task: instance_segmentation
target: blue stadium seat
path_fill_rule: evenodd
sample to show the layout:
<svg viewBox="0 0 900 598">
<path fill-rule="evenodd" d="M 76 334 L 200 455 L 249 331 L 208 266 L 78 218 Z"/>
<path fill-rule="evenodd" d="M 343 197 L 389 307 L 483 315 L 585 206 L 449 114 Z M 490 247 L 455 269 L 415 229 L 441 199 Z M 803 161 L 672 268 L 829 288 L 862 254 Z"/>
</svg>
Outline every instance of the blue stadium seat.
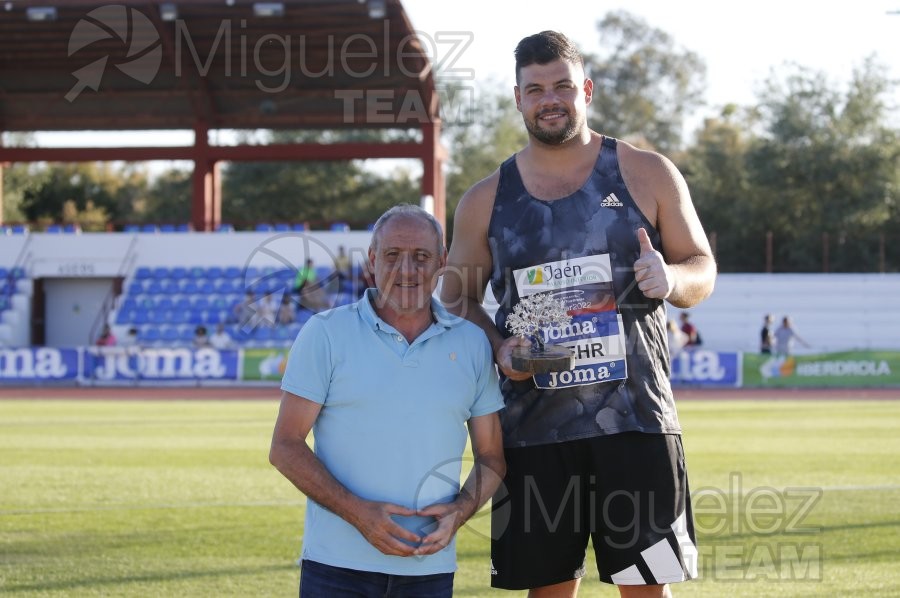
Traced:
<svg viewBox="0 0 900 598">
<path fill-rule="evenodd" d="M 275 223 L 273 228 L 275 232 L 287 232 L 291 231 L 291 225 L 288 223 Z"/>
<path fill-rule="evenodd" d="M 166 267 L 156 267 L 152 269 L 153 278 L 158 279 L 170 278 L 170 269 Z"/>
<path fill-rule="evenodd" d="M 173 324 L 188 324 L 190 321 L 190 310 L 182 310 L 174 309 L 170 311 L 169 322 Z"/>
<path fill-rule="evenodd" d="M 122 302 L 120 307 L 120 311 L 132 311 L 137 309 L 138 305 L 136 300 L 132 297 L 126 297 Z"/>
<path fill-rule="evenodd" d="M 270 224 L 266 223 L 259 223 L 255 226 L 255 230 L 258 232 L 272 232 L 273 228 L 274 227 Z"/>
<path fill-rule="evenodd" d="M 160 331 L 157 327 L 151 326 L 145 326 L 139 330 L 138 338 L 140 342 L 147 343 L 151 343 L 159 341 L 161 338 Z"/>
<path fill-rule="evenodd" d="M 80 225 L 76 223 L 72 223 L 70 224 L 65 224 L 63 227 L 63 232 L 69 234 L 81 234 L 82 230 Z"/>
<path fill-rule="evenodd" d="M 308 227 L 306 223 L 294 223 L 291 230 L 300 232 L 308 230 Z"/>
<path fill-rule="evenodd" d="M 152 279 L 145 285 L 144 292 L 150 294 L 164 294 L 164 290 L 162 284 L 159 280 Z"/>
<path fill-rule="evenodd" d="M 199 286 L 199 292 L 207 295 L 216 293 L 218 289 L 216 282 L 212 279 L 204 279 Z"/>
<path fill-rule="evenodd" d="M 182 291 L 180 285 L 176 280 L 169 279 L 161 281 L 161 285 L 164 293 L 171 294 L 178 294 Z"/>
<path fill-rule="evenodd" d="M 350 227 L 347 223 L 339 222 L 331 223 L 330 230 L 334 232 L 350 232 Z"/>
<path fill-rule="evenodd" d="M 5 296 L 0 296 L 0 312 L 9 308 L 11 304 L 10 300 Z"/>
<path fill-rule="evenodd" d="M 202 309 L 192 309 L 188 313 L 188 323 L 196 325 L 197 324 L 204 323 L 205 319 L 205 311 Z"/>
<path fill-rule="evenodd" d="M 179 233 L 183 233 L 192 232 L 192 228 L 191 224 L 187 223 L 182 223 L 184 224 L 177 224 L 175 227 L 175 231 Z"/>
<path fill-rule="evenodd" d="M 242 269 L 236 266 L 229 266 L 224 269 L 223 276 L 228 279 L 240 279 L 242 276 Z"/>
<path fill-rule="evenodd" d="M 173 279 L 179 280 L 188 278 L 188 273 L 187 268 L 178 266 L 174 267 L 170 270 L 169 276 Z"/>
<path fill-rule="evenodd" d="M 119 325 L 129 324 L 133 322 L 134 309 L 128 310 L 123 308 L 118 311 L 115 319 L 115 323 Z"/>
<path fill-rule="evenodd" d="M 169 297 L 161 297 L 156 300 L 156 309 L 171 310 L 173 309 L 173 300 Z"/>
<path fill-rule="evenodd" d="M 274 336 L 275 340 L 284 341 L 293 341 L 296 336 L 292 329 L 286 326 L 281 326 L 275 329 Z"/>
<path fill-rule="evenodd" d="M 241 291 L 242 284 L 240 280 L 233 280 L 225 279 L 220 282 L 216 288 L 216 292 L 222 294 L 230 294 Z"/>
<path fill-rule="evenodd" d="M 14 267 L 10 270 L 9 277 L 15 280 L 20 280 L 26 278 L 26 273 L 23 267 Z"/>
<path fill-rule="evenodd" d="M 135 273 L 135 278 L 140 280 L 152 278 L 153 274 L 151 268 L 144 266 L 140 266 L 142 267 L 138 267 Z"/>
<path fill-rule="evenodd" d="M 155 309 L 149 312 L 149 319 L 150 323 L 159 324 L 163 324 L 169 322 L 169 311 L 159 309 Z"/>
<path fill-rule="evenodd" d="M 162 233 L 174 233 L 175 231 L 175 226 L 172 224 L 161 224 L 159 227 L 159 232 Z"/>
<path fill-rule="evenodd" d="M 197 281 L 192 279 L 188 279 L 181 284 L 181 293 L 186 294 L 195 294 L 200 292 L 200 287 L 197 283 Z"/>
<path fill-rule="evenodd" d="M 136 233 L 140 232 L 140 226 L 136 224 L 128 224 L 123 227 L 123 232 L 128 233 Z"/>
<path fill-rule="evenodd" d="M 151 321 L 149 315 L 152 311 L 145 308 L 140 308 L 131 313 L 130 322 L 136 325 L 142 325 L 147 324 Z"/>
<path fill-rule="evenodd" d="M 139 280 L 135 280 L 129 284 L 127 289 L 128 295 L 135 295 L 142 294 L 145 288 L 143 283 Z"/>
<path fill-rule="evenodd" d="M 224 272 L 223 268 L 217 266 L 213 266 L 206 269 L 206 277 L 215 280 L 224 277 Z"/>
<path fill-rule="evenodd" d="M 4 267 L 0 267 L 0 279 L 5 279 L 9 277 L 11 272 Z"/>
<path fill-rule="evenodd" d="M 235 227 L 231 224 L 223 223 L 218 226 L 217 231 L 221 233 L 230 233 L 235 232 Z"/>
<path fill-rule="evenodd" d="M 186 297 L 180 297 L 175 300 L 173 307 L 175 310 L 182 311 L 186 311 L 190 310 L 192 306 L 192 302 L 190 298 Z"/>
<path fill-rule="evenodd" d="M 29 225 L 25 224 L 21 224 L 19 225 L 12 225 L 11 230 L 12 234 L 16 235 L 17 234 L 30 234 L 30 229 Z"/>
<path fill-rule="evenodd" d="M 196 309 L 203 310 L 208 309 L 209 305 L 209 300 L 208 296 L 205 295 L 193 298 L 192 303 L 192 309 Z"/>
<path fill-rule="evenodd" d="M 150 233 L 155 234 L 159 232 L 159 227 L 154 224 L 143 224 L 140 229 L 142 233 Z"/>
<path fill-rule="evenodd" d="M 62 226 L 57 224 L 51 224 L 46 227 L 45 232 L 51 234 L 59 234 L 63 232 Z"/>
<path fill-rule="evenodd" d="M 189 267 L 188 273 L 190 278 L 195 279 L 203 279 L 206 275 L 205 269 L 199 266 Z"/>
<path fill-rule="evenodd" d="M 154 309 L 156 305 L 155 296 L 147 294 L 143 294 L 141 295 L 135 295 L 134 298 L 136 303 L 138 307 L 146 310 L 150 310 Z"/>
<path fill-rule="evenodd" d="M 179 343 L 181 339 L 180 336 L 180 332 L 178 328 L 169 326 L 162 328 L 160 333 L 160 337 L 163 342 L 170 343 Z"/>
</svg>

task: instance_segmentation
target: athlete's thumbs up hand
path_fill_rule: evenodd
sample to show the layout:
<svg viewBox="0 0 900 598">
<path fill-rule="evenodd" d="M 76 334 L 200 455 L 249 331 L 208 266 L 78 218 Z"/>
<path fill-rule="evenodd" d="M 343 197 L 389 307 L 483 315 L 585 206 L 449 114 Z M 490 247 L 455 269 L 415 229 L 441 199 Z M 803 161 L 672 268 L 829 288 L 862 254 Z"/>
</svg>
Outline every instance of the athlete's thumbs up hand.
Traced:
<svg viewBox="0 0 900 598">
<path fill-rule="evenodd" d="M 634 263 L 635 277 L 639 288 L 647 298 L 666 299 L 674 291 L 675 283 L 672 271 L 665 262 L 662 255 L 654 249 L 646 230 L 640 227 L 637 231 L 638 240 L 640 245 L 640 258 Z"/>
</svg>

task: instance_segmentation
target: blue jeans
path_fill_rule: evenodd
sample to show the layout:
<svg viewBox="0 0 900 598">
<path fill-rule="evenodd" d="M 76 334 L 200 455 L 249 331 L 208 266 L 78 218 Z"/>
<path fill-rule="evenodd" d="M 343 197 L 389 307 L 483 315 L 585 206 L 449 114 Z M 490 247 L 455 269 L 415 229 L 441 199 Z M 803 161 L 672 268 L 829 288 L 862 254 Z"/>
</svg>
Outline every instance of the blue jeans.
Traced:
<svg viewBox="0 0 900 598">
<path fill-rule="evenodd" d="M 395 575 L 336 567 L 304 559 L 301 566 L 300 589 L 300 598 L 452 598 L 454 573 L 423 575 Z"/>
</svg>

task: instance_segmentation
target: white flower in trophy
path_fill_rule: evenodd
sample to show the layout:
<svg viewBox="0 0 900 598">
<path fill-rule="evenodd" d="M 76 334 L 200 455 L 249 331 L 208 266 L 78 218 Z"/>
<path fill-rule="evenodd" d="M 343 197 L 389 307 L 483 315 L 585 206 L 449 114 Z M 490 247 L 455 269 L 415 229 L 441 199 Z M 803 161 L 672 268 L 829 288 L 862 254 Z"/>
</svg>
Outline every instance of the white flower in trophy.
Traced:
<svg viewBox="0 0 900 598">
<path fill-rule="evenodd" d="M 562 326 L 568 325 L 571 321 L 571 317 L 567 312 L 564 302 L 553 298 L 550 293 L 539 293 L 524 298 L 516 305 L 513 311 L 507 318 L 506 326 L 514 335 L 532 340 L 534 350 L 544 351 L 544 343 L 540 332 L 542 328 L 555 325 Z"/>
</svg>

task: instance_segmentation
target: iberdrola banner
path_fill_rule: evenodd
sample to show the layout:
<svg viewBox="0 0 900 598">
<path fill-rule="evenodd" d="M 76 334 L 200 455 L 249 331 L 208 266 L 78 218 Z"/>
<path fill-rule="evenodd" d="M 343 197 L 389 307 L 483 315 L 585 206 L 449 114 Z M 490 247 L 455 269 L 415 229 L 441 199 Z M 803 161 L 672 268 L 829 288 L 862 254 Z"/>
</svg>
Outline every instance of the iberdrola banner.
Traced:
<svg viewBox="0 0 900 598">
<path fill-rule="evenodd" d="M 900 352 L 892 351 L 854 351 L 834 353 L 784 356 L 745 353 L 743 357 L 743 386 L 748 387 L 871 387 L 900 386 Z"/>
</svg>

